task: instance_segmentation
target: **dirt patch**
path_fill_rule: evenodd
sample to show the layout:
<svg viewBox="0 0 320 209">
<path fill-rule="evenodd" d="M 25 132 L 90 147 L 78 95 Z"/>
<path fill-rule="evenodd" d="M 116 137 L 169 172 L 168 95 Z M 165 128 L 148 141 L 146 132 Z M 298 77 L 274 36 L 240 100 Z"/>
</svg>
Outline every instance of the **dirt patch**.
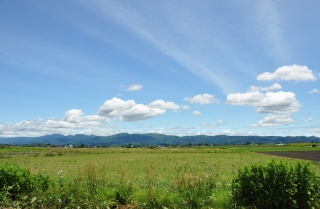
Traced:
<svg viewBox="0 0 320 209">
<path fill-rule="evenodd" d="M 305 160 L 316 161 L 320 161 L 320 151 L 275 151 L 273 152 L 259 152 L 262 154 L 270 155 L 275 156 L 291 158 L 301 159 Z"/>
</svg>

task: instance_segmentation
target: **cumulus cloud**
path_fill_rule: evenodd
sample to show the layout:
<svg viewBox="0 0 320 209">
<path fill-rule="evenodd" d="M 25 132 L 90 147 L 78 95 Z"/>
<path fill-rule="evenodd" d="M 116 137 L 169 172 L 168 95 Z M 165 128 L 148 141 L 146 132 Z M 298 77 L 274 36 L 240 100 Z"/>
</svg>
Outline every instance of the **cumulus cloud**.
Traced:
<svg viewBox="0 0 320 209">
<path fill-rule="evenodd" d="M 304 121 L 306 122 L 313 122 L 313 119 L 311 118 L 309 118 Z"/>
<path fill-rule="evenodd" d="M 176 110 L 181 109 L 181 107 L 173 102 L 166 102 L 162 100 L 157 100 L 155 101 L 150 103 L 149 106 L 149 107 L 162 109 L 169 110 Z"/>
<path fill-rule="evenodd" d="M 142 85 L 138 84 L 134 84 L 132 85 L 131 85 L 124 90 L 129 91 L 137 91 L 142 89 L 144 87 Z"/>
<path fill-rule="evenodd" d="M 161 115 L 165 113 L 167 111 L 164 109 L 156 108 L 141 104 L 136 104 L 133 100 L 129 100 L 125 101 L 118 98 L 114 98 L 110 100 L 108 100 L 101 106 L 99 112 L 98 110 L 98 115 L 100 116 L 109 117 L 113 117 L 118 116 L 120 120 L 125 121 L 132 121 L 143 120 Z"/>
<path fill-rule="evenodd" d="M 267 81 L 274 80 L 296 81 L 314 81 L 318 79 L 313 75 L 313 71 L 307 68 L 309 67 L 305 66 L 293 65 L 291 66 L 285 66 L 278 68 L 275 72 L 271 73 L 272 72 L 266 72 L 259 75 L 258 74 L 257 80 L 263 80 Z"/>
<path fill-rule="evenodd" d="M 318 89 L 314 89 L 308 92 L 310 94 L 316 93 L 319 93 L 319 90 Z"/>
<path fill-rule="evenodd" d="M 192 114 L 197 115 L 202 115 L 202 113 L 200 111 L 196 110 L 192 112 Z"/>
<path fill-rule="evenodd" d="M 251 106 L 255 107 L 256 111 L 260 113 L 286 114 L 290 114 L 297 111 L 301 106 L 299 102 L 295 97 L 295 94 L 291 92 L 282 92 L 284 91 L 276 92 L 268 92 L 265 94 L 257 91 L 257 92 L 238 93 L 232 94 L 227 95 L 227 103 L 233 105 Z"/>
<path fill-rule="evenodd" d="M 278 90 L 282 88 L 282 86 L 280 84 L 276 83 L 271 86 L 269 87 L 263 87 L 251 86 L 249 90 L 247 91 L 251 92 L 262 91 L 266 92 L 269 91 Z"/>
<path fill-rule="evenodd" d="M 25 120 L 19 123 L 13 124 L 2 124 L 0 127 L 0 135 L 12 137 L 15 136 L 36 136 L 55 133 L 68 134 L 72 134 L 74 130 L 80 131 L 86 128 L 86 129 L 97 128 L 102 124 L 107 123 L 111 120 L 109 118 L 96 115 L 85 115 L 81 110 L 75 109 L 71 109 L 65 113 L 65 118 L 52 118 L 46 121 L 44 119 L 40 118 L 36 120 Z"/>
<path fill-rule="evenodd" d="M 265 118 L 261 120 L 256 124 L 252 124 L 253 127 L 263 127 L 278 126 L 282 125 L 286 123 L 293 122 L 293 119 L 288 115 L 278 115 L 270 114 L 265 117 Z"/>
<path fill-rule="evenodd" d="M 198 95 L 197 95 L 191 98 L 187 97 L 188 98 L 184 98 L 184 100 L 189 101 L 191 103 L 198 103 L 202 105 L 214 103 L 220 103 L 220 100 L 214 97 L 214 95 L 212 95 L 205 93 L 206 94 Z"/>
<path fill-rule="evenodd" d="M 99 126 L 101 122 L 106 123 L 110 122 L 110 119 L 107 117 L 103 117 L 96 115 L 84 115 L 84 114 L 81 110 L 75 109 L 71 109 L 65 113 L 65 117 L 62 119 L 58 119 L 54 118 L 50 119 L 43 124 L 47 127 L 54 128 L 64 128 L 77 129 L 81 129 L 86 127 Z"/>
<path fill-rule="evenodd" d="M 7 136 L 11 137 L 18 136 L 39 136 L 49 134 L 58 133 L 66 135 L 82 133 L 86 134 L 107 135 L 119 133 L 125 131 L 120 129 L 116 129 L 113 124 L 110 123 L 112 118 L 116 117 L 121 121 L 125 121 L 127 122 L 143 120 L 159 116 L 165 113 L 169 109 L 173 110 L 182 109 L 187 109 L 190 107 L 177 105 L 172 102 L 165 102 L 162 100 L 157 100 L 151 103 L 150 106 L 142 104 L 136 104 L 134 100 L 123 100 L 115 97 L 106 101 L 105 101 L 96 115 L 85 115 L 83 111 L 78 109 L 71 109 L 66 112 L 64 118 L 52 118 L 46 121 L 40 117 L 38 120 L 25 120 L 19 123 L 13 124 L 0 124 L 0 136 Z"/>
</svg>

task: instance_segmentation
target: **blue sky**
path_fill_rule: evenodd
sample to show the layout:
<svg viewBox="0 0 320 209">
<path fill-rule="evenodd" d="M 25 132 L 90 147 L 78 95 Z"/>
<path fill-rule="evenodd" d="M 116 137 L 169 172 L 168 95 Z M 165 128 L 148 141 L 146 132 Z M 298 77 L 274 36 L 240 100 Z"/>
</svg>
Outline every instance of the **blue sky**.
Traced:
<svg viewBox="0 0 320 209">
<path fill-rule="evenodd" d="M 80 134 L 111 135 L 118 133 L 161 133 L 171 135 L 216 135 L 220 134 L 233 135 L 320 136 L 320 114 L 319 110 L 320 94 L 320 58 L 320 16 L 318 10 L 320 2 L 316 1 L 191 1 L 187 0 L 181 1 L 104 1 L 100 0 L 80 1 L 1 1 L 0 14 L 0 137 L 37 136 L 56 133 L 67 135 Z"/>
</svg>

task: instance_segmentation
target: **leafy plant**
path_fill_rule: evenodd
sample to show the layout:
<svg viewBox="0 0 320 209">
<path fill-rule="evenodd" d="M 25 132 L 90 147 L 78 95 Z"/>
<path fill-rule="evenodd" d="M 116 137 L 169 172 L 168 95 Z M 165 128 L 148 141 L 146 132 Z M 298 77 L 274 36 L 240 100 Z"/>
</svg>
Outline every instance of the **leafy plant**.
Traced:
<svg viewBox="0 0 320 209">
<path fill-rule="evenodd" d="M 9 164 L 4 164 L 0 169 L 0 190 L 3 198 L 9 197 L 13 200 L 17 199 L 23 195 L 30 195 L 30 193 L 34 193 L 38 191 L 44 191 L 48 189 L 50 181 L 48 177 L 40 174 L 36 175 L 32 175 L 29 170 L 18 167 L 20 166 Z"/>
<path fill-rule="evenodd" d="M 300 162 L 295 166 L 291 164 L 280 162 L 275 162 L 274 160 L 264 166 L 262 165 L 253 165 L 250 167 L 245 167 L 239 170 L 238 176 L 232 181 L 232 193 L 235 206 L 254 206 L 260 209 L 269 208 L 280 208 L 284 209 L 289 208 L 314 208 L 320 205 L 320 178 L 311 171 L 309 163 L 302 163 Z"/>
</svg>

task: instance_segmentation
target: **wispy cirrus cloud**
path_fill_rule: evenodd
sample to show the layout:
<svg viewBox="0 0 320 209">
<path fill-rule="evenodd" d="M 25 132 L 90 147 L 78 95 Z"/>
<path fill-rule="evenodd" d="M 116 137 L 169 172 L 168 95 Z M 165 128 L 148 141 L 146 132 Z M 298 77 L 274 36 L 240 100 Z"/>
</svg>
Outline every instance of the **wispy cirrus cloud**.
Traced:
<svg viewBox="0 0 320 209">
<path fill-rule="evenodd" d="M 262 39 L 262 44 L 265 45 L 265 49 L 270 56 L 277 60 L 282 61 L 286 61 L 290 59 L 290 53 L 288 49 L 289 48 L 286 44 L 284 37 L 282 23 L 281 14 L 277 8 L 276 2 L 264 0 L 262 1 L 258 1 L 253 4 L 253 23 L 257 28 Z"/>
<path fill-rule="evenodd" d="M 220 5 L 213 2 L 208 2 L 201 4 L 190 1 L 186 1 L 183 6 L 178 2 L 174 1 L 169 4 L 165 3 L 161 3 L 152 4 L 141 2 L 132 5 L 121 1 L 113 2 L 93 1 L 80 3 L 108 21 L 111 19 L 124 28 L 139 37 L 143 42 L 148 44 L 180 65 L 183 69 L 188 71 L 201 78 L 218 86 L 226 93 L 232 91 L 236 85 L 237 80 L 232 78 L 225 73 L 227 67 L 225 63 L 236 63 L 238 71 L 250 72 L 244 67 L 246 64 L 237 58 L 235 51 L 237 51 L 234 44 L 230 44 L 230 40 L 235 41 L 233 35 L 225 36 L 231 32 L 227 30 L 222 23 L 218 21 L 219 17 L 208 8 L 219 10 Z M 207 13 L 209 15 L 200 15 L 194 10 Z M 230 60 L 223 63 L 219 60 Z M 234 9 L 231 6 L 230 10 Z M 224 20 L 227 22 L 231 20 Z"/>
</svg>

